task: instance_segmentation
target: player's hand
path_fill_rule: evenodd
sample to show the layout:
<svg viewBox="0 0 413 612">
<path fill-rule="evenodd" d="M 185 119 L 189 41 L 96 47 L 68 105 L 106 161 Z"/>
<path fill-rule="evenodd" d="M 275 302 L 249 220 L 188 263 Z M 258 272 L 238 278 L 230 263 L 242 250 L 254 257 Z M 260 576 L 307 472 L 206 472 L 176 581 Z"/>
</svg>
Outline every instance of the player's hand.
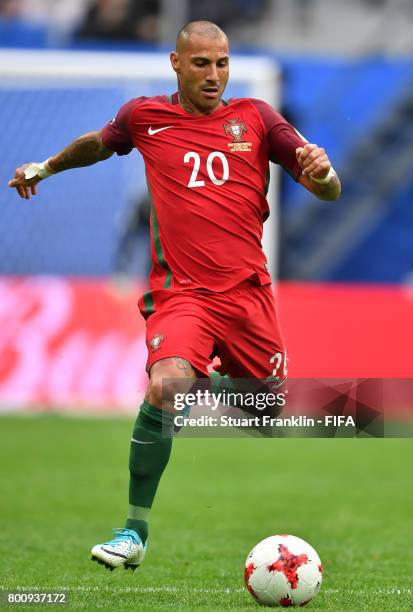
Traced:
<svg viewBox="0 0 413 612">
<path fill-rule="evenodd" d="M 296 154 L 297 160 L 302 170 L 302 175 L 321 179 L 325 178 L 329 172 L 332 166 L 330 161 L 324 149 L 319 147 L 315 144 L 307 144 L 303 147 L 296 148 Z"/>
<path fill-rule="evenodd" d="M 16 169 L 15 176 L 12 180 L 9 181 L 8 186 L 16 189 L 20 197 L 26 199 L 30 199 L 32 195 L 37 195 L 37 184 L 42 180 L 38 175 L 30 179 L 25 179 L 25 171 L 30 164 L 24 164 L 24 165 Z"/>
</svg>

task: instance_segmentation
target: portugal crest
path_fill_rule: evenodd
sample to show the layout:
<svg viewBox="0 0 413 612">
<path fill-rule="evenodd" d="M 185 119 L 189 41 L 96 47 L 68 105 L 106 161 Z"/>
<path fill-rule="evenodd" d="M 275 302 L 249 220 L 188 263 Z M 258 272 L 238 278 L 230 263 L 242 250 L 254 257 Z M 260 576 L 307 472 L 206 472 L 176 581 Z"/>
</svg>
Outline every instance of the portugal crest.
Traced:
<svg viewBox="0 0 413 612">
<path fill-rule="evenodd" d="M 164 340 L 164 336 L 161 334 L 157 333 L 150 341 L 149 343 L 153 352 L 154 352 L 160 348 L 161 346 L 162 341 Z"/>
<path fill-rule="evenodd" d="M 247 130 L 246 124 L 240 119 L 229 119 L 224 125 L 225 132 L 229 135 L 232 135 L 234 143 L 244 142 L 243 135 Z"/>
<path fill-rule="evenodd" d="M 228 144 L 232 151 L 251 151 L 252 143 L 247 143 L 244 138 L 244 134 L 248 132 L 247 127 L 244 121 L 238 118 L 236 119 L 229 119 L 224 123 L 224 127 L 225 133 L 233 138 L 232 142 Z"/>
</svg>

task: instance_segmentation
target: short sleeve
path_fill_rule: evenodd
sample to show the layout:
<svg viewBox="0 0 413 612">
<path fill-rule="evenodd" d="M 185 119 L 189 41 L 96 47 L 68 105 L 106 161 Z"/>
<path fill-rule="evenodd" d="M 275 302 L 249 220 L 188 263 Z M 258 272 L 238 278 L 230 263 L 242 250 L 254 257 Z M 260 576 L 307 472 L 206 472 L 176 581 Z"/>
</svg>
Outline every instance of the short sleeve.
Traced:
<svg viewBox="0 0 413 612">
<path fill-rule="evenodd" d="M 134 147 L 134 145 L 130 128 L 131 121 L 131 117 L 138 103 L 138 99 L 133 99 L 124 104 L 117 113 L 116 117 L 105 126 L 102 130 L 102 141 L 104 146 L 120 155 L 127 155 Z"/>
<path fill-rule="evenodd" d="M 297 181 L 300 176 L 302 171 L 298 163 L 296 156 L 296 148 L 305 146 L 307 142 L 291 124 L 268 104 L 260 100 L 252 100 L 262 119 L 266 133 L 270 159 L 273 162 L 279 164 Z"/>
</svg>

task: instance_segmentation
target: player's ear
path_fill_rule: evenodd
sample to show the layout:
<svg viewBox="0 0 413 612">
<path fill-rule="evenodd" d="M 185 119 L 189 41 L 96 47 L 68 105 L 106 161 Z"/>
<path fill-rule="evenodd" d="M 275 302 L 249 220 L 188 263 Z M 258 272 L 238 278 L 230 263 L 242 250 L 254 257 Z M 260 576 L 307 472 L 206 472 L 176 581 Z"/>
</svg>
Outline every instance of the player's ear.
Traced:
<svg viewBox="0 0 413 612">
<path fill-rule="evenodd" d="M 179 56 L 176 52 L 172 52 L 170 55 L 170 60 L 173 70 L 177 73 L 181 72 L 180 71 L 180 65 Z"/>
</svg>

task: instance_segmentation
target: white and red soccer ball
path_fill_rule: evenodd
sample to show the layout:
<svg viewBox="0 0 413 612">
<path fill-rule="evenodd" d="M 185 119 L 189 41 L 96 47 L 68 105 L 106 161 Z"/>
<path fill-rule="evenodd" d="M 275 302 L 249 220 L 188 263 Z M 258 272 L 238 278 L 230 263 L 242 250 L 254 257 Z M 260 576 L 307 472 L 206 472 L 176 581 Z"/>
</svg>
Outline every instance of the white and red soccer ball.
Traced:
<svg viewBox="0 0 413 612">
<path fill-rule="evenodd" d="M 291 535 L 275 535 L 267 538 L 258 543 L 249 554 L 245 563 L 245 581 L 247 589 L 258 603 L 270 606 L 303 606 L 313 599 L 320 589 L 322 578 L 322 567 L 320 559 L 315 550 L 306 541 Z"/>
</svg>

